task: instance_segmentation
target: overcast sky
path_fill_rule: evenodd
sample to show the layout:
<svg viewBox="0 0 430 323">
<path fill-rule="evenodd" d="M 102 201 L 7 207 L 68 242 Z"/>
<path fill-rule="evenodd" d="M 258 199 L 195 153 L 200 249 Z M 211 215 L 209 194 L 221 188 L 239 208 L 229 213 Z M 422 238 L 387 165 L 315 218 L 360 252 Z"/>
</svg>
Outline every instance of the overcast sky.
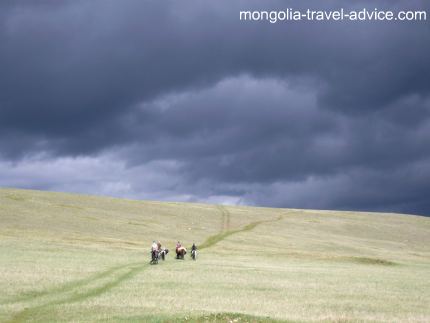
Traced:
<svg viewBox="0 0 430 323">
<path fill-rule="evenodd" d="M 282 207 L 384 211 L 430 215 L 430 22 L 292 22 L 276 23 L 239 21 L 239 10 L 303 8 L 304 4 L 312 9 L 337 8 L 353 8 L 424 9 L 430 14 L 430 2 L 382 0 L 362 1 L 256 1 L 252 0 L 98 1 L 4 1 L 0 1 L 0 186 L 107 195 L 130 198 L 239 204 Z"/>
</svg>

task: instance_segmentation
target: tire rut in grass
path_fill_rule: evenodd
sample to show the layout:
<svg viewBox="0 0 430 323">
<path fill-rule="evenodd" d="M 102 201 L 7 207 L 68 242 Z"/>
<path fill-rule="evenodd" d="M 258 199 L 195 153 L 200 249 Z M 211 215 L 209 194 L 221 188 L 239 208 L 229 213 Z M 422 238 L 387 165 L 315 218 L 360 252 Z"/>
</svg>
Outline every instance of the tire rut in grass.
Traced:
<svg viewBox="0 0 430 323">
<path fill-rule="evenodd" d="M 84 287 L 89 284 L 114 274 L 122 269 L 132 266 L 140 264 L 141 263 L 132 263 L 130 264 L 114 266 L 104 271 L 96 273 L 91 275 L 86 278 L 74 281 L 68 282 L 60 286 L 50 288 L 46 290 L 42 291 L 30 291 L 25 294 L 11 299 L 1 303 L 1 305 L 5 305 L 15 303 L 30 301 L 41 298 L 41 297 L 57 295 L 66 293 L 72 290 L 80 287 Z"/>
<path fill-rule="evenodd" d="M 89 298 L 98 296 L 109 291 L 123 282 L 132 278 L 149 266 L 146 264 L 141 264 L 133 263 L 120 266 L 116 266 L 98 274 L 98 278 L 94 279 L 94 277 L 95 275 L 88 278 L 84 280 L 79 281 L 74 285 L 71 283 L 61 289 L 59 287 L 56 291 L 49 293 L 44 293 L 43 297 L 48 298 L 41 304 L 25 308 L 21 311 L 15 314 L 8 322 L 20 322 L 25 321 L 30 317 L 34 318 L 44 314 L 49 307 L 59 305 L 83 301 Z M 96 283 L 109 275 L 115 275 L 116 277 L 100 284 Z M 93 287 L 88 287 L 92 284 L 97 284 Z M 49 300 L 49 298 L 54 298 L 54 300 Z M 122 269 L 124 272 L 120 273 Z M 90 282 L 91 277 L 93 278 Z M 84 281 L 87 282 L 85 285 Z"/>
<path fill-rule="evenodd" d="M 265 220 L 264 220 L 252 222 L 248 224 L 242 228 L 233 230 L 223 230 L 217 234 L 209 237 L 200 245 L 200 249 L 204 249 L 213 246 L 219 242 L 234 234 L 249 231 L 253 229 L 257 226 L 264 223 L 276 222 L 282 220 L 284 216 L 280 215 L 275 219 Z M 225 210 L 225 208 L 222 209 Z"/>
<path fill-rule="evenodd" d="M 230 213 L 224 206 L 220 205 L 216 208 L 218 208 L 221 214 L 221 227 L 220 232 L 224 232 L 229 230 L 230 228 Z"/>
</svg>

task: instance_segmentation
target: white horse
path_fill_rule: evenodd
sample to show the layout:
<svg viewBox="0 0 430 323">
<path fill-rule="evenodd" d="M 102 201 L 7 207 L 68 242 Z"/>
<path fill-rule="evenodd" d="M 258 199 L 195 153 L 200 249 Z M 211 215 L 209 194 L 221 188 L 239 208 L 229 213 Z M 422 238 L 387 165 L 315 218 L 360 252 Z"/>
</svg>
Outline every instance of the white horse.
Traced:
<svg viewBox="0 0 430 323">
<path fill-rule="evenodd" d="M 196 260 L 197 258 L 197 250 L 192 250 L 191 252 L 191 256 L 193 260 Z"/>
<path fill-rule="evenodd" d="M 165 256 L 168 254 L 169 250 L 167 248 L 163 248 L 160 252 L 159 254 L 159 258 L 164 261 L 165 260 Z"/>
</svg>

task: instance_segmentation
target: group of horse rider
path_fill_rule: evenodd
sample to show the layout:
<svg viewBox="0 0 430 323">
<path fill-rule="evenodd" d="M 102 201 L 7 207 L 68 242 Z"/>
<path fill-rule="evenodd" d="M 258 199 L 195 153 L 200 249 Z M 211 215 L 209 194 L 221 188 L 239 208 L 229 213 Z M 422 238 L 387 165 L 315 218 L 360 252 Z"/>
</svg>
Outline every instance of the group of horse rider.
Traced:
<svg viewBox="0 0 430 323">
<path fill-rule="evenodd" d="M 151 253 L 157 255 L 162 254 L 163 256 L 163 261 L 164 259 L 164 255 L 168 254 L 168 249 L 162 246 L 160 242 L 161 241 L 155 241 L 155 239 L 152 243 L 151 249 Z M 180 241 L 178 241 L 176 245 L 176 252 L 177 258 L 183 258 L 183 256 L 187 253 L 187 249 L 183 246 L 182 245 Z M 196 254 L 197 248 L 194 242 L 191 248 L 191 254 L 194 260 Z"/>
</svg>

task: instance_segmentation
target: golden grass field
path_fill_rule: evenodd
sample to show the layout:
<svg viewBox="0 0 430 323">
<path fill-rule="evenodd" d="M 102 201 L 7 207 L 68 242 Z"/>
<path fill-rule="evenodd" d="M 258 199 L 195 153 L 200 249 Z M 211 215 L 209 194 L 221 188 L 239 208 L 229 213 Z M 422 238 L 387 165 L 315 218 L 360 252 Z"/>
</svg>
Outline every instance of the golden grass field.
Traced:
<svg viewBox="0 0 430 323">
<path fill-rule="evenodd" d="M 430 218 L 408 215 L 223 206 L 130 200 L 26 190 L 0 189 L 0 322 L 38 321 L 42 322 L 241 322 L 430 322 Z M 200 248 L 197 261 L 174 259 L 174 246 L 178 239 L 189 248 L 194 240 Z M 171 250 L 165 262 L 149 266 L 149 249 L 153 239 L 159 240 Z"/>
</svg>

